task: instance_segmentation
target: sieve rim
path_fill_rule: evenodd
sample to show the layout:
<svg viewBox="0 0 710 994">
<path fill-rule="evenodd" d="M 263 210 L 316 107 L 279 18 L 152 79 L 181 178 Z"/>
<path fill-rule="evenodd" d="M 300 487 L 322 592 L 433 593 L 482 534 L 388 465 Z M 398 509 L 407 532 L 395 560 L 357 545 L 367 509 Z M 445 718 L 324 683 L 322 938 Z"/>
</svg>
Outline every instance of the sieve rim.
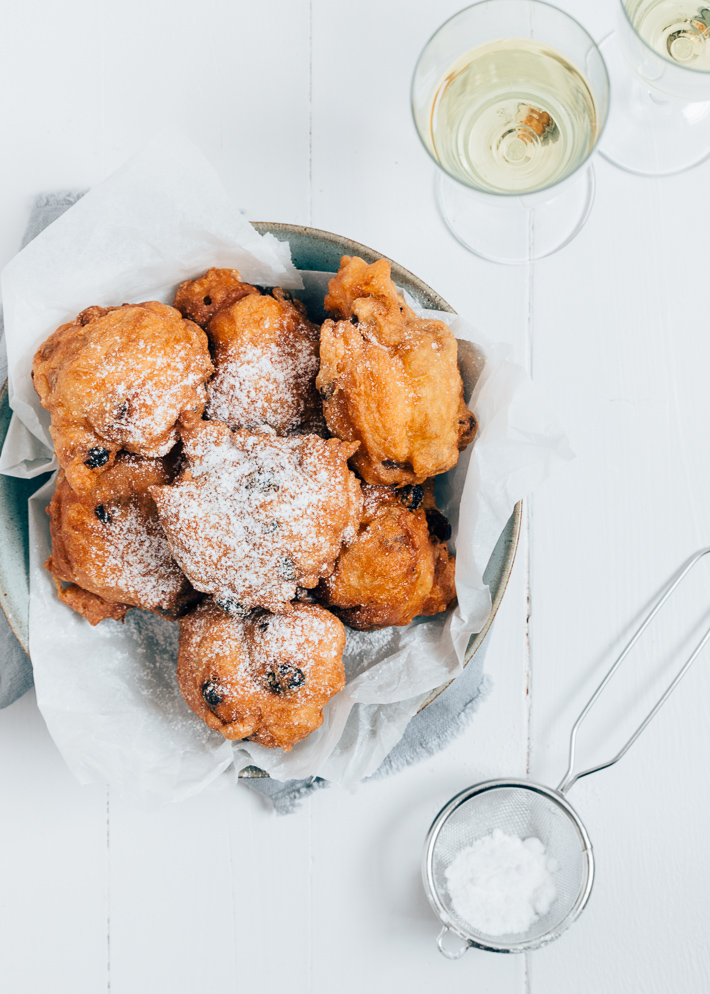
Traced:
<svg viewBox="0 0 710 994">
<path fill-rule="evenodd" d="M 435 818 L 426 837 L 423 856 L 422 873 L 424 889 L 430 904 L 443 925 L 471 946 L 488 951 L 503 953 L 525 952 L 545 945 L 559 937 L 576 919 L 587 904 L 593 886 L 595 870 L 593 849 L 588 833 L 578 814 L 560 791 L 532 781 L 523 781 L 513 778 L 500 778 L 479 783 L 467 788 L 456 795 L 442 808 Z M 471 932 L 466 933 L 452 919 L 439 897 L 437 888 L 434 882 L 433 859 L 434 851 L 440 832 L 450 816 L 463 804 L 475 796 L 500 788 L 517 788 L 542 795 L 562 809 L 572 822 L 580 839 L 584 856 L 585 876 L 584 882 L 576 901 L 568 913 L 557 926 L 537 938 L 504 944 Z"/>
</svg>

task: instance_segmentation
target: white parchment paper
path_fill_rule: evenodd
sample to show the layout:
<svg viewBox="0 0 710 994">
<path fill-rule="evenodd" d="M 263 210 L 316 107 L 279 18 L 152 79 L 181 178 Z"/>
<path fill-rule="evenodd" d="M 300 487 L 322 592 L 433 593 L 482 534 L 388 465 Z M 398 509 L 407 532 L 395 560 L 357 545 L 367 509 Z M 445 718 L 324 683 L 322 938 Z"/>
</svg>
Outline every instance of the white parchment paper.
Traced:
<svg viewBox="0 0 710 994">
<path fill-rule="evenodd" d="M 181 698 L 175 678 L 178 626 L 142 611 L 129 611 L 125 625 L 109 620 L 94 628 L 58 600 L 43 563 L 51 549 L 45 510 L 54 486 L 53 478 L 30 502 L 30 645 L 39 705 L 54 740 L 80 782 L 106 781 L 128 796 L 173 801 L 201 791 L 228 769 L 255 763 L 280 780 L 319 775 L 349 788 L 374 771 L 396 743 L 427 693 L 459 673 L 470 636 L 482 628 L 490 611 L 490 595 L 481 577 L 513 506 L 546 478 L 555 461 L 571 457 L 567 442 L 524 370 L 509 360 L 506 346 L 488 346 L 465 319 L 442 313 L 458 340 L 467 399 L 480 424 L 476 442 L 463 454 L 456 468 L 436 481 L 440 508 L 452 520 L 459 608 L 453 613 L 374 633 L 349 632 L 345 658 L 347 685 L 326 707 L 324 725 L 288 753 L 248 743 L 230 744 L 195 717 Z M 241 215 L 198 150 L 179 137 L 162 135 L 31 242 L 5 269 L 2 278 L 13 421 L 0 460 L 0 472 L 30 477 L 55 466 L 44 413 L 31 385 L 30 370 L 35 349 L 58 326 L 87 306 L 157 299 L 170 303 L 177 283 L 214 265 L 238 268 L 246 281 L 301 290 L 303 300 L 321 300 L 328 274 L 297 273 L 287 248 L 271 236 L 261 237 Z"/>
</svg>

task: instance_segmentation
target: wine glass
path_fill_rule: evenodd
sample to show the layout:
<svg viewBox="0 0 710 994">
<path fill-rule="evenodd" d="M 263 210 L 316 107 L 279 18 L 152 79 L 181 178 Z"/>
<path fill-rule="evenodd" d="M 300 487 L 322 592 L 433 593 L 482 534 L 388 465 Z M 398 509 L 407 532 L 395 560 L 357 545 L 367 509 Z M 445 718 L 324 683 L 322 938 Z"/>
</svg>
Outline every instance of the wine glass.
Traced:
<svg viewBox="0 0 710 994">
<path fill-rule="evenodd" d="M 627 171 L 649 175 L 673 174 L 694 166 L 710 156 L 710 3 L 706 6 L 697 0 L 617 0 L 617 29 L 601 45 L 611 76 L 614 95 L 608 126 L 599 152 L 609 160 Z"/>
<path fill-rule="evenodd" d="M 518 264 L 547 256 L 566 245 L 580 230 L 588 216 L 594 198 L 594 174 L 590 159 L 604 127 L 609 103 L 609 82 L 603 58 L 591 37 L 571 16 L 540 0 L 484 0 L 457 13 L 437 30 L 421 53 L 414 72 L 411 95 L 415 126 L 425 147 L 437 165 L 436 190 L 439 208 L 448 227 L 464 246 L 481 257 L 501 263 Z"/>
</svg>

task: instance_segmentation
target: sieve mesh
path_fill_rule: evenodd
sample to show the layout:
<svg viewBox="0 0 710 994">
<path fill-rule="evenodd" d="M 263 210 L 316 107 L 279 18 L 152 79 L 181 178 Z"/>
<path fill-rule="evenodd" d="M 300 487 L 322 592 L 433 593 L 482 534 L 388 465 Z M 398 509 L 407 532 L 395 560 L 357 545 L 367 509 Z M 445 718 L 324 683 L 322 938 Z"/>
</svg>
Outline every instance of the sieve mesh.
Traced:
<svg viewBox="0 0 710 994">
<path fill-rule="evenodd" d="M 467 938 L 487 946 L 513 949 L 523 943 L 545 942 L 545 936 L 557 934 L 572 913 L 581 909 L 578 904 L 588 887 L 591 869 L 586 836 L 576 816 L 566 803 L 557 799 L 551 791 L 531 784 L 517 783 L 513 785 L 494 785 L 460 795 L 460 800 L 455 799 L 448 813 L 442 812 L 440 825 L 431 839 L 431 850 L 428 855 L 431 888 L 450 925 Z M 554 877 L 558 895 L 548 913 L 538 919 L 527 932 L 493 936 L 479 931 L 457 913 L 450 900 L 445 874 L 457 854 L 477 840 L 492 833 L 495 828 L 524 840 L 534 835 L 542 842 L 549 856 L 557 861 L 559 868 Z"/>
</svg>

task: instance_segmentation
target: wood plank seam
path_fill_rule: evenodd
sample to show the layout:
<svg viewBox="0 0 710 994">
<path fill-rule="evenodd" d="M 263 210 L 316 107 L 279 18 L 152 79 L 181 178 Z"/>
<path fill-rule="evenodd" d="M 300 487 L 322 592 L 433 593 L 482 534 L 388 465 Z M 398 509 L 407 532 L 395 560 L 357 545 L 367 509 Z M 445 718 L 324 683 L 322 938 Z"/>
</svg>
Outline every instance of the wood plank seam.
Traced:
<svg viewBox="0 0 710 994">
<path fill-rule="evenodd" d="M 110 849 L 110 788 L 107 784 L 105 789 L 106 805 L 106 862 L 105 866 L 106 880 L 106 983 L 107 994 L 110 994 L 111 988 L 111 872 Z"/>
<path fill-rule="evenodd" d="M 314 200 L 313 181 L 313 60 L 313 0 L 309 0 L 309 84 L 308 88 L 309 108 L 308 116 L 309 126 L 309 150 L 307 203 L 308 219 L 308 225 L 313 227 L 313 204 Z"/>
</svg>

